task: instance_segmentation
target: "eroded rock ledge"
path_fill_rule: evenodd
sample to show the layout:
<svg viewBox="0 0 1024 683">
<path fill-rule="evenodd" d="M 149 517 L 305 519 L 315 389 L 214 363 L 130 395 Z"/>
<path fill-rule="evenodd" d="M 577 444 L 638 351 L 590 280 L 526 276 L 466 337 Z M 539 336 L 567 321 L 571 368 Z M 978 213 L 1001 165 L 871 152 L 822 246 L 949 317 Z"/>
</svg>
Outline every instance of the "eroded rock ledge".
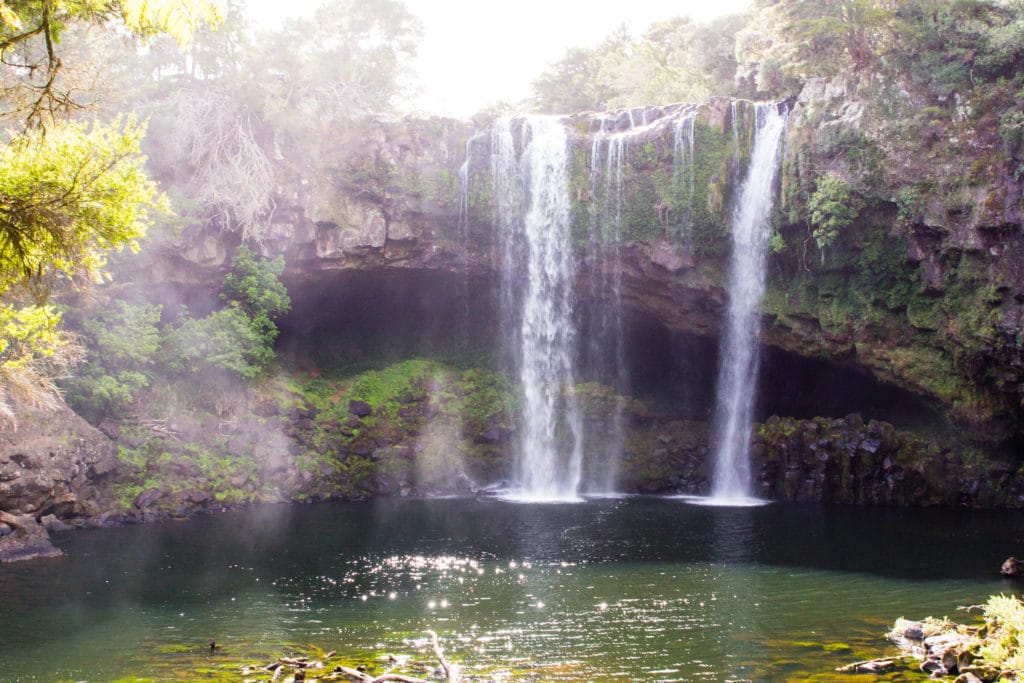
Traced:
<svg viewBox="0 0 1024 683">
<path fill-rule="evenodd" d="M 76 517 L 97 517 L 117 509 L 111 500 L 111 484 L 121 465 L 116 454 L 116 445 L 112 440 L 61 403 L 56 410 L 27 406 L 17 406 L 18 424 L 6 423 L 0 433 L 0 509 L 16 515 L 30 514 L 39 517 L 52 514 L 59 518 Z"/>
</svg>

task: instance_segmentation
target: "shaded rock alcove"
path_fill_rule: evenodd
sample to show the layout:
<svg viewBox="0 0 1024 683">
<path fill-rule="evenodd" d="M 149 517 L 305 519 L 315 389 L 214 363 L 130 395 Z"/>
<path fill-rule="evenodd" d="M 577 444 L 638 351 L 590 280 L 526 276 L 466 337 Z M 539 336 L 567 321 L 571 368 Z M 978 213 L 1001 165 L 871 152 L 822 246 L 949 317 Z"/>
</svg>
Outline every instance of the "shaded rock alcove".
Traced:
<svg viewBox="0 0 1024 683">
<path fill-rule="evenodd" d="M 503 328 L 498 285 L 493 279 L 443 271 L 395 269 L 379 271 L 339 271 L 321 274 L 314 280 L 288 280 L 294 307 L 280 322 L 279 352 L 312 364 L 379 364 L 415 356 L 452 358 L 468 365 L 479 364 L 501 370 L 501 340 L 517 332 Z M 884 420 L 900 428 L 946 429 L 943 419 L 926 400 L 900 388 L 882 383 L 855 367 L 805 357 L 772 347 L 762 348 L 761 386 L 756 415 L 759 422 L 774 414 L 798 418 L 839 417 L 858 412 L 867 420 Z M 616 388 L 644 402 L 653 414 L 707 421 L 713 409 L 719 340 L 715 337 L 674 332 L 650 314 L 626 310 L 623 318 L 626 386 Z M 586 359 L 581 338 L 578 363 L 579 381 L 593 381 L 614 374 Z M 580 297 L 578 304 L 581 329 L 604 303 Z"/>
</svg>

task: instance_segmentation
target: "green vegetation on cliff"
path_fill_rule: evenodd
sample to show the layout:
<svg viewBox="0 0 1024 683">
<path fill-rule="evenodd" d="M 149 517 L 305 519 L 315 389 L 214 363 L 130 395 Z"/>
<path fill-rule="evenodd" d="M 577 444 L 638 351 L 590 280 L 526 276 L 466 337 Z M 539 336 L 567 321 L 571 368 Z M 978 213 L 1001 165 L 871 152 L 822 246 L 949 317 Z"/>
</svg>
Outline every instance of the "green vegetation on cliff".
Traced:
<svg viewBox="0 0 1024 683">
<path fill-rule="evenodd" d="M 506 376 L 479 369 L 460 369 L 440 361 L 412 359 L 372 370 L 307 374 L 289 369 L 257 385 L 239 385 L 224 391 L 219 412 L 179 394 L 175 413 L 167 419 L 124 419 L 119 428 L 120 457 L 127 469 L 118 488 L 122 505 L 181 514 L 196 508 L 247 502 L 298 499 L 352 499 L 375 495 L 401 495 L 470 490 L 470 481 L 491 482 L 507 475 L 503 447 L 509 438 L 515 399 Z M 159 407 L 140 405 L 155 416 Z"/>
<path fill-rule="evenodd" d="M 413 432 L 430 423 L 451 450 L 484 462 L 497 442 L 476 437 L 488 431 L 501 442 L 513 426 L 493 408 L 510 400 L 511 388 L 468 363 L 424 367 L 417 361 L 354 371 L 360 349 L 326 348 L 299 381 L 281 376 L 276 319 L 288 310 L 283 260 L 255 255 L 287 253 L 297 282 L 307 267 L 462 271 L 468 300 L 470 277 L 493 273 L 496 236 L 486 126 L 441 120 L 389 121 L 419 35 L 418 23 L 400 3 L 384 0 L 327 7 L 317 17 L 258 35 L 233 14 L 219 33 L 199 32 L 187 59 L 158 40 L 144 56 L 107 47 L 123 92 L 108 104 L 150 113 L 152 167 L 187 218 L 143 247 L 184 256 L 190 270 L 159 273 L 175 286 L 142 298 L 116 282 L 79 299 L 60 292 L 85 349 L 85 362 L 63 383 L 75 408 L 107 429 L 145 427 L 167 443 L 131 445 L 130 462 L 156 462 L 171 450 L 192 459 L 249 449 L 194 439 L 193 427 L 236 433 L 232 421 L 243 415 L 253 429 L 280 414 L 259 414 L 250 403 L 271 396 L 275 409 L 304 411 L 299 463 L 299 473 L 322 469 L 346 495 L 362 495 L 381 471 L 402 482 L 406 457 L 386 450 L 426 436 Z M 714 95 L 785 98 L 790 121 L 773 235 L 764 342 L 803 355 L 855 366 L 939 403 L 972 437 L 1005 443 L 1021 427 L 1019 293 L 1013 229 L 1023 148 L 1020 3 L 913 0 L 903 3 L 785 1 L 755 4 L 749 14 L 700 25 L 683 18 L 661 22 L 636 39 L 621 32 L 593 50 L 575 50 L 537 82 L 538 109 L 607 108 Z M 733 199 L 743 175 L 755 128 L 751 102 L 717 98 L 691 109 L 653 109 L 571 117 L 573 233 L 584 279 L 610 246 L 633 260 L 622 273 L 630 306 L 659 315 L 675 303 L 651 302 L 667 290 L 704 298 L 694 330 L 713 336 L 720 307 Z M 137 126 L 126 124 L 108 135 L 109 168 L 125 163 L 119 186 L 93 184 L 118 203 L 78 201 L 83 216 L 111 232 L 90 236 L 74 230 L 30 242 L 54 253 L 7 270 L 44 294 L 99 268 L 108 247 L 132 245 L 162 200 L 142 171 Z M 78 353 L 60 337 L 59 307 L 30 309 L 27 289 L 10 299 L 0 372 L 26 365 L 50 374 L 65 372 Z M 631 129 L 620 170 L 593 163 L 603 141 Z M 649 112 L 692 112 L 693 154 L 681 128 L 647 126 Z M 459 153 L 468 147 L 467 186 L 460 188 Z M 11 145 L 12 164 L 24 164 L 32 155 Z M 203 301 L 197 291 L 215 292 L 225 273 L 219 301 Z M 59 145 L 63 128 L 51 127 L 43 140 Z M 41 227 L 77 225 L 70 213 Z M 63 185 L 21 181 L 19 185 L 61 190 Z M 350 414 L 351 402 L 368 407 L 367 415 Z M 327 454 L 351 447 L 343 463 Z M 217 467 L 199 466 L 224 484 Z"/>
<path fill-rule="evenodd" d="M 851 189 L 848 183 L 841 179 L 826 175 L 818 178 L 815 192 L 808 199 L 809 222 L 814 228 L 812 235 L 822 254 L 823 263 L 825 249 L 834 244 L 840 232 L 851 224 L 856 218 L 860 208 L 856 198 L 851 193 Z"/>
<path fill-rule="evenodd" d="M 117 419 L 132 413 L 134 402 L 155 381 L 159 389 L 179 382 L 199 388 L 198 394 L 215 403 L 217 394 L 234 379 L 256 380 L 275 363 L 274 342 L 278 333 L 274 320 L 288 310 L 291 300 L 278 278 L 284 267 L 283 258 L 268 260 L 256 258 L 247 248 L 241 246 L 224 281 L 221 297 L 228 305 L 201 318 L 194 318 L 184 309 L 178 312 L 176 320 L 162 325 L 163 306 L 114 298 L 92 310 L 88 318 L 77 312 L 85 346 L 86 361 L 80 371 L 66 380 L 67 400 L 80 413 L 98 423 L 105 418 Z M 187 395 L 195 390 L 182 387 Z"/>
<path fill-rule="evenodd" d="M 769 280 L 765 303 L 779 337 L 798 339 L 804 353 L 813 352 L 826 357 L 852 357 L 885 380 L 934 397 L 949 407 L 953 418 L 967 427 L 989 424 L 988 438 L 998 441 L 1017 428 L 1012 408 L 1005 403 L 1007 392 L 1006 378 L 985 372 L 986 358 L 1000 352 L 1004 297 L 989 282 L 983 255 L 952 252 L 941 266 L 944 272 L 934 289 L 921 280 L 920 266 L 907 260 L 908 245 L 903 238 L 890 232 L 891 213 L 874 208 L 866 210 L 856 225 L 838 233 L 827 263 L 812 269 L 805 258 L 807 237 L 800 229 L 786 229 L 782 234 L 790 248 L 775 256 L 776 267 Z"/>
<path fill-rule="evenodd" d="M 60 312 L 46 303 L 54 289 L 98 276 L 110 250 L 128 246 L 134 248 L 150 221 L 150 213 L 166 206 L 143 169 L 143 158 L 138 151 L 143 129 L 131 120 L 88 126 L 67 123 L 45 133 L 36 129 L 24 132 L 0 149 L 0 322 L 0 415 L 11 417 L 9 398 L 34 402 L 50 400 L 54 390 L 52 378 L 65 372 L 79 356 L 75 343 L 59 326 Z"/>
</svg>

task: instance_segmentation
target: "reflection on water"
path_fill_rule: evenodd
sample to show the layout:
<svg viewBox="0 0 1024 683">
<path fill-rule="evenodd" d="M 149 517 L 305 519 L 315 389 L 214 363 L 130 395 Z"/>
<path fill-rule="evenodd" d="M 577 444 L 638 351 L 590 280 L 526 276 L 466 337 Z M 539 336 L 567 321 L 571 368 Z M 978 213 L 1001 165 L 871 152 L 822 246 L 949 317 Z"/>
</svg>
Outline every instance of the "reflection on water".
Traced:
<svg viewBox="0 0 1024 683">
<path fill-rule="evenodd" d="M 691 504 L 714 507 L 756 507 L 770 504 L 772 501 L 746 496 L 710 496 L 684 495 L 669 496 L 673 499 L 683 500 Z"/>
<path fill-rule="evenodd" d="M 1024 542 L 1024 516 L 1017 514 L 782 505 L 730 508 L 693 506 L 677 499 L 596 499 L 577 505 L 523 505 L 490 500 L 379 501 L 370 503 L 255 508 L 187 522 L 71 533 L 56 538 L 70 556 L 59 560 L 0 566 L 0 657 L 4 664 L 3 680 L 113 680 L 131 673 L 186 680 L 219 661 L 273 659 L 290 643 L 311 643 L 363 662 L 383 651 L 416 654 L 425 629 L 438 630 L 451 656 L 476 674 L 498 671 L 550 680 L 779 681 L 825 672 L 850 660 L 887 653 L 879 637 L 895 617 L 951 614 L 957 605 L 979 603 L 987 594 L 1013 589 L 994 577 L 1003 558 Z M 203 646 L 214 638 L 224 651 L 212 657 Z"/>
</svg>

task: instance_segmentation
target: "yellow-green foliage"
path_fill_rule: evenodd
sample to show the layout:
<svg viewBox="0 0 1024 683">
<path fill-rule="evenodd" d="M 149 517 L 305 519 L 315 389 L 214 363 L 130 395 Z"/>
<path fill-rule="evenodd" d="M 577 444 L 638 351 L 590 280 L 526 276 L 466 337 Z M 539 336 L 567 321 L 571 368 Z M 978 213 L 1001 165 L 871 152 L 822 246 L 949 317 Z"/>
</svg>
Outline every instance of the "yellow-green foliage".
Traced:
<svg viewBox="0 0 1024 683">
<path fill-rule="evenodd" d="M 8 304 L 0 307 L 0 418 L 13 419 L 12 399 L 38 405 L 53 405 L 56 389 L 52 378 L 64 375 L 79 358 L 82 349 L 59 328 L 60 314 L 53 306 L 17 306 Z"/>
<path fill-rule="evenodd" d="M 157 33 L 167 33 L 185 48 L 191 43 L 193 32 L 201 25 L 217 26 L 223 21 L 224 3 L 208 0 L 125 0 L 118 2 L 103 0 L 82 3 L 58 0 L 47 3 L 49 13 L 47 30 L 53 38 L 58 37 L 60 29 L 75 21 L 101 22 L 116 17 L 120 18 L 127 28 L 139 34 L 150 35 Z M 27 33 L 39 19 L 35 3 L 17 3 L 9 4 L 0 0 L 0 37 L 7 39 L 6 32 Z"/>
<path fill-rule="evenodd" d="M 26 132 L 0 148 L 0 295 L 24 294 L 21 290 L 29 286 L 37 303 L 45 299 L 55 279 L 98 274 L 109 250 L 127 246 L 134 248 L 150 222 L 151 211 L 165 209 L 165 201 L 143 169 L 145 159 L 138 150 L 144 127 L 127 118 L 107 125 L 62 124 L 46 132 Z M 57 328 L 61 316 L 50 306 L 19 307 L 8 303 L 0 312 L 0 415 L 13 416 L 8 397 L 19 395 L 36 404 L 52 403 L 55 392 L 54 379 L 64 374 L 80 354 L 76 345 Z"/>
<path fill-rule="evenodd" d="M 215 0 L 176 0 L 172 2 L 165 0 L 122 0 L 118 3 L 102 2 L 97 4 L 111 8 L 119 8 L 123 21 L 129 29 L 145 35 L 160 33 L 166 33 L 172 37 L 183 47 L 190 46 L 195 28 L 204 24 L 215 27 L 223 21 L 226 2 L 222 3 Z"/>
<path fill-rule="evenodd" d="M 981 660 L 987 665 L 995 668 L 1004 673 L 1002 681 L 1018 680 L 1019 673 L 1024 672 L 1024 602 L 1013 596 L 996 595 L 989 598 L 984 608 L 984 614 L 987 632 L 979 652 Z"/>
<path fill-rule="evenodd" d="M 920 628 L 923 638 L 940 636 L 956 643 L 952 652 L 958 660 L 970 663 L 960 670 L 974 672 L 984 680 L 1002 683 L 1016 683 L 1024 672 L 1024 602 L 1015 596 L 995 595 L 990 597 L 983 607 L 983 625 L 973 625 L 958 624 L 947 619 L 937 619 L 930 617 L 922 621 L 911 621 L 899 618 L 887 637 L 908 650 L 903 636 L 909 628 Z"/>
<path fill-rule="evenodd" d="M 18 307 L 11 305 L 0 306 L 0 328 L 3 332 L 0 342 L 0 358 L 4 370 L 23 369 L 55 356 L 65 339 L 57 327 L 62 316 L 53 306 L 30 306 Z"/>
<path fill-rule="evenodd" d="M 144 158 L 138 149 L 145 127 L 128 118 L 109 125 L 62 124 L 46 133 L 24 133 L 8 145 L 0 146 L 0 293 L 26 280 L 37 284 L 58 273 L 70 277 L 99 271 L 109 250 L 127 246 L 134 248 L 150 222 L 151 212 L 165 209 L 165 201 L 144 171 Z"/>
</svg>

